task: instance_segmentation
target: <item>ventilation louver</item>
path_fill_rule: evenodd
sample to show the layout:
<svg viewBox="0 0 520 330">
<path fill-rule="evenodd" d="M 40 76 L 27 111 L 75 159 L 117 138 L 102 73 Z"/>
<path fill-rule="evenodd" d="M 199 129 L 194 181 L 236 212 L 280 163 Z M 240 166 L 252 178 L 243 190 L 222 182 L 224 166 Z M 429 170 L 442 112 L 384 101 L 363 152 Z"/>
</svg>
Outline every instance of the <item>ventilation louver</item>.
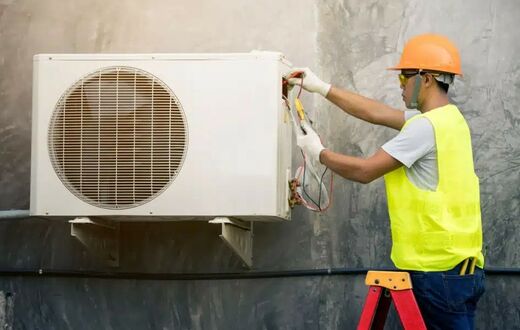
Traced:
<svg viewBox="0 0 520 330">
<path fill-rule="evenodd" d="M 180 102 L 164 83 L 152 75 L 139 69 L 128 67 L 108 67 L 97 71 L 81 79 L 66 91 L 58 102 L 51 120 L 48 139 L 51 160 L 56 173 L 69 190 L 82 200 L 92 205 L 109 209 L 131 208 L 143 204 L 157 196 L 174 180 L 182 165 L 187 147 L 187 126 Z"/>
</svg>

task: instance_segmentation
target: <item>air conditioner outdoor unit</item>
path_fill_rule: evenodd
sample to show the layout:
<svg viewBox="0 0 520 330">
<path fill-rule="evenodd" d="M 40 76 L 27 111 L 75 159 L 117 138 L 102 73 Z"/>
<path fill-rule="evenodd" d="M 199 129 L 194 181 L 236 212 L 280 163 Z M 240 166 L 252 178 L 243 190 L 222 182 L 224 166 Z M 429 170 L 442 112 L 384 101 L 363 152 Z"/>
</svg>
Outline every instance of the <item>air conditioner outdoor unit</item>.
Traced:
<svg viewBox="0 0 520 330">
<path fill-rule="evenodd" d="M 221 217 L 248 221 L 285 220 L 290 217 L 288 180 L 291 172 L 291 126 L 283 101 L 282 76 L 290 70 L 290 65 L 280 53 L 256 52 L 237 54 L 43 54 L 34 56 L 31 194 L 31 214 L 41 216 L 97 217 L 115 220 L 205 220 Z"/>
</svg>

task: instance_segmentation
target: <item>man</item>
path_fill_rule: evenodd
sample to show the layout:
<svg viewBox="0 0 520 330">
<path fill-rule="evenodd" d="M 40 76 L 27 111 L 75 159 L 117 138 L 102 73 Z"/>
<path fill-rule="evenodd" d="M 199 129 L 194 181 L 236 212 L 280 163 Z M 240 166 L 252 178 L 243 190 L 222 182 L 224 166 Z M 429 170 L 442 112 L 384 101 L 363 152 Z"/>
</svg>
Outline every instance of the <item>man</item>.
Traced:
<svg viewBox="0 0 520 330">
<path fill-rule="evenodd" d="M 368 122 L 401 130 L 397 136 L 385 144 L 373 155 L 367 158 L 354 157 L 333 152 L 322 145 L 318 136 L 307 123 L 303 125 L 307 134 L 297 137 L 297 143 L 308 156 L 315 159 L 347 179 L 366 184 L 384 175 L 385 179 L 392 235 L 392 247 L 391 258 L 396 267 L 410 272 L 415 296 L 428 329 L 473 329 L 476 303 L 484 291 L 482 236 L 478 179 L 474 172 L 470 132 L 466 122 L 456 106 L 450 103 L 446 93 L 455 76 L 461 74 L 459 54 L 455 46 L 443 36 L 431 34 L 415 36 L 405 46 L 399 64 L 390 70 L 400 70 L 399 79 L 406 108 L 418 110 L 402 112 L 371 99 L 338 88 L 322 81 L 307 68 L 293 71 L 304 71 L 304 79 L 292 78 L 288 80 L 291 85 L 302 85 L 306 91 L 319 93 L 347 113 Z"/>
</svg>

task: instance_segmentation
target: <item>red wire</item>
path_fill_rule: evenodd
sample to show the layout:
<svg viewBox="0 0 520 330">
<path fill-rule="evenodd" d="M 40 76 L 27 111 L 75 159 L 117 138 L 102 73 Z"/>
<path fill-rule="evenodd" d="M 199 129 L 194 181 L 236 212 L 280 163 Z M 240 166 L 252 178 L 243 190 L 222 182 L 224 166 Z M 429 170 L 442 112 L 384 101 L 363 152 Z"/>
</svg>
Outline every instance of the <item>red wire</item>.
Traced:
<svg viewBox="0 0 520 330">
<path fill-rule="evenodd" d="M 300 98 L 301 93 L 303 88 L 303 84 L 304 76 L 302 71 L 301 77 L 301 81 L 300 88 L 298 93 L 297 98 Z"/>
<path fill-rule="evenodd" d="M 332 204 L 333 198 L 333 180 L 334 176 L 332 171 L 331 169 L 330 178 L 329 196 L 329 202 L 326 207 L 321 210 L 321 212 L 324 212 L 329 209 L 329 208 Z"/>
</svg>

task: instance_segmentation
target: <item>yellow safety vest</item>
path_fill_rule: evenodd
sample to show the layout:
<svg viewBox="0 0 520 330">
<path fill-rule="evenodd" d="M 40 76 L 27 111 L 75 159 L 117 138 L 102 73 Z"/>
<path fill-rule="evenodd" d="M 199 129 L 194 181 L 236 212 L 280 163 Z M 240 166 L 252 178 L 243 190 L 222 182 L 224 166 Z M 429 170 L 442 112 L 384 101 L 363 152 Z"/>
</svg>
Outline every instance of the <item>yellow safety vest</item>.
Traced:
<svg viewBox="0 0 520 330">
<path fill-rule="evenodd" d="M 385 175 L 385 179 L 393 242 L 391 258 L 397 268 L 406 270 L 429 271 L 442 271 L 450 269 L 468 257 L 477 257 L 477 266 L 483 268 L 484 258 L 481 252 L 482 246 L 482 232 L 479 189 L 479 181 L 474 171 L 470 132 L 467 123 L 456 106 L 450 104 L 413 117 L 406 122 L 403 128 L 416 119 L 422 117 L 429 119 L 434 129 L 437 153 L 438 177 L 438 186 L 436 192 L 418 188 L 408 179 L 403 166 Z"/>
</svg>

